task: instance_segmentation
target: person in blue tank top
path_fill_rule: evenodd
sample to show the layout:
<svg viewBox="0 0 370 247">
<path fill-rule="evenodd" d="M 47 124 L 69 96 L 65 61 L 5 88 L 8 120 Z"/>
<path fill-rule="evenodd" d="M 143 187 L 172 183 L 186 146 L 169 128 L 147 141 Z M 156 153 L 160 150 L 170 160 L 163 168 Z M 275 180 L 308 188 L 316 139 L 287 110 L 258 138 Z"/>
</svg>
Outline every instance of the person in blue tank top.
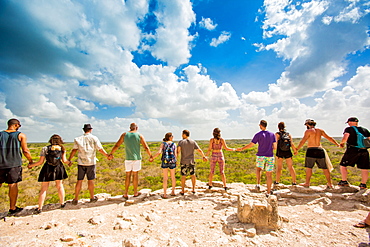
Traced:
<svg viewBox="0 0 370 247">
<path fill-rule="evenodd" d="M 122 143 L 126 144 L 125 145 L 126 160 L 125 161 L 126 176 L 125 183 L 125 189 L 123 197 L 128 200 L 128 194 L 129 186 L 131 181 L 131 177 L 133 177 L 134 197 L 138 197 L 141 193 L 137 191 L 138 183 L 138 173 L 141 169 L 141 162 L 142 158 L 140 148 L 140 144 L 143 146 L 150 158 L 152 158 L 151 152 L 145 140 L 144 136 L 138 133 L 138 126 L 134 123 L 130 123 L 130 131 L 122 134 L 110 153 L 113 157 L 114 152 L 119 148 Z"/>
<path fill-rule="evenodd" d="M 22 181 L 22 152 L 27 159 L 30 164 L 34 163 L 33 162 L 30 151 L 27 146 L 27 138 L 25 134 L 18 131 L 21 126 L 19 119 L 11 119 L 7 121 L 8 129 L 0 132 L 0 188 L 3 183 L 7 183 L 9 188 L 9 192 L 10 208 L 8 214 L 11 215 L 15 214 L 23 210 L 23 208 L 17 207 L 16 204 L 18 196 L 18 182 Z"/>
</svg>

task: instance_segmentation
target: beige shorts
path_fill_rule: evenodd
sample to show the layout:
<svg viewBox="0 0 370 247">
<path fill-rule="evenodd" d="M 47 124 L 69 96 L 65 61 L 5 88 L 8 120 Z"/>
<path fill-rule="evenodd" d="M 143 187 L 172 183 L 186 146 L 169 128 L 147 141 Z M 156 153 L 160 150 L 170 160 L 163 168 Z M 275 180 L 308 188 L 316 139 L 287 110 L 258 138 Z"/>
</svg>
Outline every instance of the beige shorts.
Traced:
<svg viewBox="0 0 370 247">
<path fill-rule="evenodd" d="M 126 172 L 128 172 L 132 171 L 136 172 L 140 170 L 141 170 L 141 160 L 125 160 L 125 166 Z"/>
</svg>

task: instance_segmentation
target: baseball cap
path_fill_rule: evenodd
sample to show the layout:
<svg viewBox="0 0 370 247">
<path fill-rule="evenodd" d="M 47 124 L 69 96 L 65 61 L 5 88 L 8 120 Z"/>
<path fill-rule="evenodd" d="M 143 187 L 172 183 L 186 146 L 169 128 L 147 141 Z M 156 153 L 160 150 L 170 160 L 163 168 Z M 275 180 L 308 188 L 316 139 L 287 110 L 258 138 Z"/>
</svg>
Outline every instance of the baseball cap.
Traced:
<svg viewBox="0 0 370 247">
<path fill-rule="evenodd" d="M 346 123 L 351 122 L 359 122 L 358 118 L 354 117 L 350 117 L 350 119 L 349 117 Z"/>
</svg>

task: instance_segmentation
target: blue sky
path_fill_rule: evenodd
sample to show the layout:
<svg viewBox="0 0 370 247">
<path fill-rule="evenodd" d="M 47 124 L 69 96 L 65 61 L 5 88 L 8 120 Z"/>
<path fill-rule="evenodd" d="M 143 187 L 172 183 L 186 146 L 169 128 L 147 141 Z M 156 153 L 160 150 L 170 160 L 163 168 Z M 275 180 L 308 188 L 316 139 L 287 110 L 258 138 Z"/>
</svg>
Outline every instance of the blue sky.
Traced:
<svg viewBox="0 0 370 247">
<path fill-rule="evenodd" d="M 116 141 L 121 133 L 127 131 L 130 122 L 136 122 L 147 140 L 161 140 L 166 132 L 173 132 L 176 140 L 180 139 L 182 129 L 190 129 L 192 138 L 199 140 L 212 138 L 212 128 L 219 127 L 224 138 L 251 138 L 255 132 L 259 131 L 258 124 L 261 119 L 268 120 L 268 129 L 275 132 L 279 121 L 284 121 L 293 137 L 302 137 L 304 130 L 304 119 L 312 118 L 331 136 L 341 136 L 347 117 L 358 116 L 361 125 L 370 128 L 370 30 L 370 2 L 362 0 L 309 0 L 305 1 L 281 0 L 250 1 L 240 0 L 227 1 L 217 0 L 171 0 L 39 1 L 0 0 L 0 116 L 5 130 L 7 119 L 15 117 L 22 121 L 21 131 L 26 133 L 30 142 L 46 142 L 52 134 L 59 133 L 67 142 L 81 134 L 83 124 L 91 123 L 94 128 L 93 133 L 103 141 Z"/>
</svg>

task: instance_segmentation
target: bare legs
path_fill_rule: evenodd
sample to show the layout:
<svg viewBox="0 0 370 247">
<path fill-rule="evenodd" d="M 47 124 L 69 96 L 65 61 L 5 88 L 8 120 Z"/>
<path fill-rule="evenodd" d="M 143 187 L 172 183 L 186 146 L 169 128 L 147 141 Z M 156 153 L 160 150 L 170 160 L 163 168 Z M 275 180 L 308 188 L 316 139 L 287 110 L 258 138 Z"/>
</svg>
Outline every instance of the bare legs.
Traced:
<svg viewBox="0 0 370 247">
<path fill-rule="evenodd" d="M 288 168 L 289 171 L 292 178 L 292 183 L 296 183 L 296 175 L 295 170 L 293 166 L 293 162 L 292 158 L 287 158 L 286 161 Z M 279 183 L 283 167 L 283 158 L 277 158 L 277 165 L 276 178 L 276 182 L 278 182 Z"/>
<path fill-rule="evenodd" d="M 186 176 L 182 176 L 181 179 L 181 189 L 182 187 L 181 193 L 185 193 L 185 189 L 184 191 L 185 186 Z M 191 175 L 192 187 L 192 192 L 195 193 L 196 177 L 195 175 Z"/>
<path fill-rule="evenodd" d="M 38 209 L 42 209 L 46 196 L 46 192 L 49 186 L 49 182 L 42 182 L 39 196 L 38 205 Z M 56 180 L 56 185 L 58 192 L 59 200 L 60 204 L 62 204 L 64 203 L 65 195 L 64 187 L 62 181 L 63 180 Z"/>
<path fill-rule="evenodd" d="M 8 194 L 10 202 L 10 208 L 11 210 L 15 210 L 16 208 L 16 203 L 18 196 L 18 185 L 17 183 L 13 183 L 8 185 L 9 189 L 9 193 Z"/>
<path fill-rule="evenodd" d="M 362 169 L 361 170 L 361 183 L 366 184 L 368 180 L 368 170 Z M 340 166 L 340 170 L 342 179 L 342 181 L 347 181 L 348 171 L 347 172 L 347 167 L 343 166 Z M 369 220 L 370 222 L 370 217 Z"/>
<path fill-rule="evenodd" d="M 167 195 L 167 191 L 168 175 L 168 168 L 164 168 L 163 171 L 163 183 L 164 197 L 168 196 Z M 175 175 L 175 169 L 170 169 L 170 173 L 172 184 L 172 190 L 171 194 L 174 195 L 175 193 L 176 182 Z"/>
<path fill-rule="evenodd" d="M 75 187 L 75 196 L 74 200 L 77 201 L 78 201 L 80 190 L 81 192 L 82 184 L 83 180 L 78 180 Z"/>
<path fill-rule="evenodd" d="M 299 184 L 305 187 L 309 187 L 310 185 L 310 179 L 312 175 L 312 168 L 306 168 L 306 182 L 303 184 Z M 327 181 L 328 186 L 331 187 L 332 187 L 332 184 L 330 175 L 330 171 L 327 169 L 322 169 Z"/>
<path fill-rule="evenodd" d="M 131 177 L 133 177 L 134 197 L 138 195 L 137 187 L 138 189 L 138 171 L 128 171 L 130 172 L 126 172 L 125 187 L 124 197 L 128 197 L 128 192 L 131 180 Z"/>
</svg>

